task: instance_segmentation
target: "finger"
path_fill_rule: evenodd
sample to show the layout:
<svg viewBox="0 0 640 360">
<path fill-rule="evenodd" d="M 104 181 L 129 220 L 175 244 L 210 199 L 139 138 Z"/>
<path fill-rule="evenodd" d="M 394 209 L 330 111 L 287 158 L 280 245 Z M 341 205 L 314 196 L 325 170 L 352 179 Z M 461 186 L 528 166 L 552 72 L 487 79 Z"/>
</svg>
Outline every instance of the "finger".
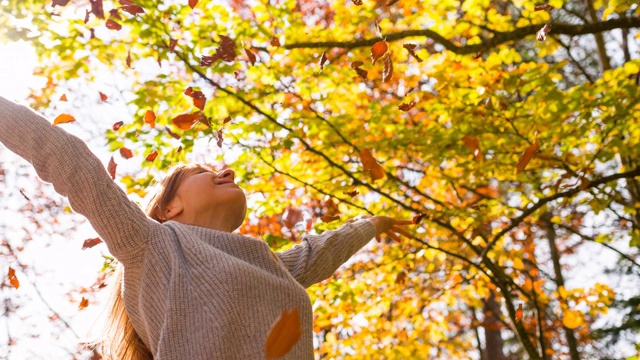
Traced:
<svg viewBox="0 0 640 360">
<path fill-rule="evenodd" d="M 392 230 L 393 231 L 398 233 L 410 239 L 414 238 L 412 237 L 414 236 L 404 230 L 403 229 L 394 227 Z"/>
<path fill-rule="evenodd" d="M 390 230 L 386 230 L 385 233 L 386 234 L 395 241 L 399 243 L 401 242 L 401 241 L 400 237 L 399 237 Z"/>
<path fill-rule="evenodd" d="M 414 224 L 412 220 L 398 220 L 394 219 L 394 225 L 414 225 Z"/>
</svg>

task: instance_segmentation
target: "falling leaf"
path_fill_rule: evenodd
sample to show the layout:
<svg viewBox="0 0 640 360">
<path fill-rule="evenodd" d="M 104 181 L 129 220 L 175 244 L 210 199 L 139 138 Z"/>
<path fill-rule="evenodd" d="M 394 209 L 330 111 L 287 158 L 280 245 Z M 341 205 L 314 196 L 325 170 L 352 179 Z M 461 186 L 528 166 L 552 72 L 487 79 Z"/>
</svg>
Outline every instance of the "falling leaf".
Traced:
<svg viewBox="0 0 640 360">
<path fill-rule="evenodd" d="M 552 27 L 548 24 L 546 24 L 537 32 L 536 36 L 537 40 L 541 42 L 545 40 L 546 40 L 546 35 L 550 32 L 551 28 Z"/>
<path fill-rule="evenodd" d="M 390 54 L 386 54 L 388 55 L 384 58 L 384 67 L 382 77 L 382 81 L 385 82 L 389 81 L 391 79 L 393 72 L 393 65 Z"/>
<path fill-rule="evenodd" d="M 67 5 L 68 4 L 70 0 L 53 0 L 52 5 L 52 7 L 59 6 L 63 7 Z"/>
<path fill-rule="evenodd" d="M 141 7 L 128 0 L 120 0 L 120 3 L 124 11 L 127 12 L 132 15 L 142 14 L 145 13 L 144 9 Z"/>
<path fill-rule="evenodd" d="M 131 68 L 131 60 L 130 49 L 127 54 L 126 61 L 126 63 L 127 67 Z"/>
<path fill-rule="evenodd" d="M 541 5 L 537 5 L 534 7 L 534 11 L 548 10 L 552 10 L 556 8 L 555 7 L 549 4 L 543 4 Z"/>
<path fill-rule="evenodd" d="M 22 196 L 28 201 L 31 201 L 29 197 L 27 197 L 23 190 L 24 189 L 20 189 L 19 191 Z"/>
<path fill-rule="evenodd" d="M 88 305 L 89 304 L 87 299 L 83 297 L 82 298 L 78 308 L 80 309 L 78 310 L 81 310 L 87 307 Z"/>
<path fill-rule="evenodd" d="M 131 150 L 125 147 L 121 147 L 119 150 L 121 156 L 126 159 L 129 159 L 133 157 L 133 154 Z"/>
<path fill-rule="evenodd" d="M 255 65 L 256 60 L 256 55 L 250 50 L 246 48 L 245 47 L 245 52 L 248 58 L 251 65 Z"/>
<path fill-rule="evenodd" d="M 371 54 L 372 62 L 374 65 L 376 61 L 388 52 L 388 44 L 383 39 L 382 41 L 376 42 L 371 48 Z"/>
<path fill-rule="evenodd" d="M 169 52 L 174 52 L 175 48 L 177 44 L 177 39 L 170 39 L 169 50 Z"/>
<path fill-rule="evenodd" d="M 114 123 L 112 127 L 113 130 L 116 131 L 124 124 L 123 121 L 117 121 L 119 122 Z"/>
<path fill-rule="evenodd" d="M 75 122 L 76 120 L 74 117 L 68 114 L 62 114 L 60 115 L 54 119 L 53 124 L 54 125 L 56 125 L 64 123 Z"/>
<path fill-rule="evenodd" d="M 196 113 L 186 114 L 182 114 L 175 117 L 172 121 L 176 126 L 182 130 L 186 130 L 190 129 L 198 120 L 199 118 L 199 114 L 197 111 Z"/>
<path fill-rule="evenodd" d="M 117 30 L 115 31 L 121 30 L 122 26 L 118 23 L 115 21 L 111 19 L 108 19 L 106 22 L 106 27 L 111 30 Z"/>
<path fill-rule="evenodd" d="M 321 71 L 323 70 L 324 66 L 324 65 L 328 60 L 326 56 L 326 52 L 323 52 L 320 59 L 320 67 Z"/>
<path fill-rule="evenodd" d="M 484 49 L 482 49 L 476 53 L 473 57 L 473 59 L 477 59 L 481 58 L 484 52 Z"/>
<path fill-rule="evenodd" d="M 339 215 L 332 215 L 326 214 L 322 216 L 321 215 L 321 220 L 326 223 L 332 222 L 333 221 L 341 219 Z"/>
<path fill-rule="evenodd" d="M 112 155 L 108 164 L 107 170 L 112 179 L 115 179 L 116 169 L 117 165 L 114 160 Z"/>
<path fill-rule="evenodd" d="M 352 0 L 353 3 L 357 6 L 361 6 L 363 3 L 363 1 L 361 0 Z"/>
<path fill-rule="evenodd" d="M 18 280 L 15 274 L 15 270 L 13 268 L 9 267 L 8 276 L 9 281 L 11 285 L 17 289 L 18 289 L 20 285 Z"/>
<path fill-rule="evenodd" d="M 363 64 L 363 62 L 361 61 L 354 61 L 351 63 L 351 67 L 356 70 L 357 74 L 364 80 L 368 79 L 367 78 L 368 72 L 365 70 L 360 68 Z"/>
<path fill-rule="evenodd" d="M 564 315 L 562 321 L 564 326 L 570 329 L 574 329 L 581 325 L 582 325 L 583 321 L 582 319 L 576 311 L 568 310 L 564 313 Z"/>
<path fill-rule="evenodd" d="M 270 45 L 276 47 L 282 46 L 281 45 L 278 38 L 274 36 L 270 41 Z"/>
<path fill-rule="evenodd" d="M 90 39 L 94 39 L 95 37 L 95 31 L 92 27 L 90 30 Z"/>
<path fill-rule="evenodd" d="M 471 150 L 477 161 L 478 160 L 482 160 L 483 158 L 482 152 L 481 152 L 479 144 L 479 140 L 475 137 L 469 136 L 467 135 L 462 137 L 463 144 L 470 150 Z"/>
<path fill-rule="evenodd" d="M 412 101 L 408 103 L 403 103 L 398 106 L 398 107 L 401 111 L 405 111 L 405 112 L 410 110 L 416 105 L 415 101 Z"/>
<path fill-rule="evenodd" d="M 407 275 L 406 272 L 403 271 L 397 274 L 395 282 L 397 284 L 401 284 L 401 285 L 405 283 L 407 279 Z"/>
<path fill-rule="evenodd" d="M 361 151 L 360 155 L 361 161 L 363 165 L 364 171 L 366 174 L 368 172 L 372 180 L 372 182 L 385 177 L 384 169 L 381 166 L 375 159 L 372 154 L 371 149 L 366 148 Z"/>
<path fill-rule="evenodd" d="M 232 120 L 231 117 L 227 116 L 224 120 L 223 118 L 223 124 L 225 124 L 231 121 Z"/>
<path fill-rule="evenodd" d="M 158 152 L 157 151 L 153 151 L 153 152 L 147 155 L 145 159 L 146 161 L 153 162 L 157 156 L 158 154 Z"/>
<path fill-rule="evenodd" d="M 60 98 L 59 101 L 66 101 L 64 102 L 68 101 L 66 95 L 67 94 L 63 94 Z"/>
<path fill-rule="evenodd" d="M 290 229 L 294 228 L 296 224 L 304 220 L 304 217 L 302 211 L 292 208 L 288 207 L 283 214 L 282 221 L 285 226 Z"/>
<path fill-rule="evenodd" d="M 90 11 L 88 10 L 85 11 L 85 15 L 84 22 L 85 24 L 88 23 L 90 14 Z"/>
<path fill-rule="evenodd" d="M 198 0 L 189 0 L 189 5 L 192 9 L 195 8 L 196 4 L 197 6 Z"/>
<path fill-rule="evenodd" d="M 425 215 L 423 214 L 418 214 L 413 216 L 412 221 L 413 224 L 418 224 L 423 219 Z"/>
<path fill-rule="evenodd" d="M 403 47 L 404 48 L 408 50 L 409 54 L 415 58 L 418 62 L 422 62 L 423 61 L 415 52 L 415 48 L 418 46 L 414 44 L 404 44 Z"/>
<path fill-rule="evenodd" d="M 521 321 L 523 317 L 523 305 L 520 303 L 518 306 L 517 310 L 515 315 L 516 321 Z"/>
<path fill-rule="evenodd" d="M 391 6 L 398 2 L 398 0 L 389 0 L 386 4 L 387 7 Z"/>
<path fill-rule="evenodd" d="M 354 197 L 360 193 L 358 191 L 354 189 L 355 190 L 348 191 L 344 191 L 344 195 L 345 194 L 353 198 Z"/>
<path fill-rule="evenodd" d="M 516 166 L 516 174 L 517 174 L 523 171 L 539 149 L 539 145 L 537 139 L 538 138 L 536 138 L 531 146 L 528 147 L 520 157 Z"/>
<path fill-rule="evenodd" d="M 216 49 L 216 53 L 212 56 L 202 56 L 200 62 L 200 66 L 204 66 L 204 67 L 212 65 L 215 61 L 219 60 L 223 60 L 227 62 L 233 62 L 236 56 L 235 48 L 235 44 L 233 40 L 227 36 L 223 35 L 220 35 L 221 43 L 220 41 L 220 46 Z"/>
<path fill-rule="evenodd" d="M 156 117 L 155 113 L 151 110 L 147 110 L 144 116 L 144 122 L 150 124 L 151 128 L 155 128 L 155 121 Z"/>
<path fill-rule="evenodd" d="M 170 127 L 166 127 L 165 129 L 169 134 L 171 136 L 175 139 L 179 140 L 180 139 L 180 135 L 174 133 L 168 128 Z"/>
<path fill-rule="evenodd" d="M 206 97 L 201 91 L 193 90 L 193 87 L 189 87 L 185 90 L 184 94 L 193 98 L 193 102 L 194 106 L 195 106 L 201 110 L 203 110 L 206 102 Z"/>
<path fill-rule="evenodd" d="M 83 250 L 94 247 L 95 246 L 103 242 L 102 241 L 99 237 L 94 238 L 86 239 L 83 243 L 82 250 Z"/>
<path fill-rule="evenodd" d="M 101 0 L 90 0 L 91 8 L 91 12 L 97 17 L 101 19 L 104 19 L 103 5 L 103 1 Z"/>
<path fill-rule="evenodd" d="M 106 101 L 108 99 L 107 95 L 103 94 L 105 93 L 100 92 L 99 93 L 101 100 L 102 101 Z"/>
<path fill-rule="evenodd" d="M 265 343 L 266 359 L 274 359 L 286 355 L 300 339 L 302 332 L 298 308 L 294 308 L 291 310 L 284 310 L 271 327 Z"/>
<path fill-rule="evenodd" d="M 112 17 L 118 20 L 122 20 L 121 16 L 119 14 L 118 9 L 114 9 L 116 8 L 110 10 L 110 17 Z"/>
</svg>

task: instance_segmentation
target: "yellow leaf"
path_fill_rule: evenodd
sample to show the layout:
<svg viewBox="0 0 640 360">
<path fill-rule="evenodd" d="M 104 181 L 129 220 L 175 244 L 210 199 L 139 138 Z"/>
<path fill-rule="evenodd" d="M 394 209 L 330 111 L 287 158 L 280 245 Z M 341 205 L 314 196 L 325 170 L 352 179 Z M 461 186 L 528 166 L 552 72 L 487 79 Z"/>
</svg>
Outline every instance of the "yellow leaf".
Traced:
<svg viewBox="0 0 640 360">
<path fill-rule="evenodd" d="M 567 310 L 564 315 L 563 318 L 562 323 L 563 321 L 564 326 L 570 329 L 574 329 L 581 325 L 583 322 L 582 318 L 579 316 L 578 312 L 570 310 Z"/>
</svg>

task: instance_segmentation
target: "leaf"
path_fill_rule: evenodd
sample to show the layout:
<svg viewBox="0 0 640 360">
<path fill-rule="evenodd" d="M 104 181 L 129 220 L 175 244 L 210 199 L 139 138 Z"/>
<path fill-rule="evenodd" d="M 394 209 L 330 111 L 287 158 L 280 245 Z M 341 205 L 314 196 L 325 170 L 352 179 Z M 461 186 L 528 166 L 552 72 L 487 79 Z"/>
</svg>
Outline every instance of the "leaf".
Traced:
<svg viewBox="0 0 640 360">
<path fill-rule="evenodd" d="M 375 62 L 387 53 L 388 49 L 388 44 L 383 40 L 376 42 L 371 48 L 371 53 L 372 63 L 375 64 Z"/>
<path fill-rule="evenodd" d="M 15 270 L 13 268 L 9 267 L 8 274 L 8 278 L 10 285 L 18 289 L 20 285 L 19 281 L 16 276 L 15 274 Z"/>
<path fill-rule="evenodd" d="M 220 46 L 216 49 L 216 53 L 212 56 L 204 56 L 201 58 L 200 65 L 204 67 L 212 65 L 215 61 L 222 60 L 228 62 L 233 62 L 236 56 L 235 48 L 235 44 L 233 40 L 227 36 L 223 35 L 220 35 L 221 43 L 220 41 Z"/>
<path fill-rule="evenodd" d="M 381 166 L 375 159 L 372 154 L 371 149 L 366 148 L 361 151 L 360 155 L 361 161 L 363 165 L 364 171 L 365 173 L 369 173 L 372 181 L 376 181 L 377 180 L 385 177 L 384 169 Z"/>
<path fill-rule="evenodd" d="M 383 82 L 387 82 L 391 79 L 393 72 L 393 65 L 390 54 L 386 54 L 388 55 L 384 58 L 384 67 L 382 76 L 382 80 Z"/>
<path fill-rule="evenodd" d="M 543 4 L 541 5 L 537 5 L 534 7 L 534 11 L 548 10 L 552 10 L 556 8 L 555 7 L 549 4 Z"/>
<path fill-rule="evenodd" d="M 360 66 L 364 65 L 362 61 L 355 61 L 351 63 L 351 67 L 356 70 L 357 74 L 364 80 L 368 79 L 367 78 L 368 73 L 366 70 L 360 69 Z"/>
<path fill-rule="evenodd" d="M 75 122 L 76 120 L 74 117 L 68 114 L 64 114 L 64 113 L 54 119 L 53 124 L 54 125 L 56 125 L 66 123 Z"/>
<path fill-rule="evenodd" d="M 402 271 L 403 272 L 398 273 L 396 277 L 395 283 L 401 285 L 405 283 L 407 279 L 407 275 L 406 272 Z"/>
<path fill-rule="evenodd" d="M 386 4 L 387 7 L 391 6 L 398 2 L 398 0 L 389 0 Z"/>
<path fill-rule="evenodd" d="M 354 197 L 360 193 L 358 191 L 354 189 L 354 190 L 347 191 L 343 191 L 343 193 L 353 198 Z"/>
<path fill-rule="evenodd" d="M 300 339 L 302 332 L 298 308 L 294 308 L 291 310 L 284 310 L 271 327 L 265 343 L 266 359 L 274 359 L 286 355 Z"/>
<path fill-rule="evenodd" d="M 110 15 L 110 17 L 112 17 L 118 20 L 122 20 L 122 19 L 118 11 L 118 9 L 114 8 L 109 11 Z"/>
<path fill-rule="evenodd" d="M 90 11 L 88 10 L 86 10 L 85 15 L 84 22 L 85 24 L 88 23 L 90 15 Z"/>
<path fill-rule="evenodd" d="M 168 128 L 170 127 L 166 127 L 165 129 L 169 135 L 173 137 L 175 139 L 179 140 L 181 138 L 180 135 L 174 133 Z"/>
<path fill-rule="evenodd" d="M 104 19 L 103 5 L 103 1 L 101 0 L 90 0 L 91 8 L 91 13 L 92 13 L 97 17 L 101 19 Z"/>
<path fill-rule="evenodd" d="M 117 165 L 114 160 L 112 155 L 108 164 L 107 170 L 112 179 L 115 179 L 115 177 Z"/>
<path fill-rule="evenodd" d="M 423 214 L 416 214 L 418 215 L 414 215 L 412 219 L 413 224 L 418 224 L 423 219 L 425 215 Z"/>
<path fill-rule="evenodd" d="M 28 201 L 31 201 L 29 197 L 24 193 L 23 189 L 20 189 L 19 191 L 22 196 Z"/>
<path fill-rule="evenodd" d="M 123 147 L 119 149 L 120 154 L 123 158 L 128 159 L 132 158 L 133 156 L 133 154 L 131 150 L 125 147 Z"/>
<path fill-rule="evenodd" d="M 81 301 L 78 308 L 80 309 L 78 310 L 82 310 L 87 307 L 89 303 L 88 304 L 88 299 L 82 297 Z"/>
<path fill-rule="evenodd" d="M 223 124 L 225 124 L 231 121 L 232 120 L 231 117 L 227 116 L 224 120 L 223 118 Z"/>
<path fill-rule="evenodd" d="M 177 44 L 177 39 L 170 39 L 169 50 L 169 52 L 174 52 L 175 48 Z"/>
<path fill-rule="evenodd" d="M 294 228 L 296 224 L 304 220 L 304 217 L 302 211 L 289 207 L 288 207 L 283 214 L 282 218 L 282 222 L 287 228 L 292 229 Z"/>
<path fill-rule="evenodd" d="M 142 14 L 146 12 L 145 11 L 141 6 L 137 5 L 132 2 L 128 0 L 121 0 L 119 1 L 124 11 L 134 16 L 138 14 Z"/>
<path fill-rule="evenodd" d="M 480 149 L 479 140 L 475 137 L 466 135 L 462 137 L 463 144 L 470 150 L 471 150 L 476 159 L 476 160 L 480 161 L 483 159 L 483 155 Z"/>
<path fill-rule="evenodd" d="M 274 36 L 270 41 L 270 45 L 276 47 L 282 46 L 278 38 Z"/>
<path fill-rule="evenodd" d="M 324 66 L 324 65 L 328 60 L 326 56 L 326 52 L 323 52 L 320 59 L 320 67 L 321 71 L 323 70 Z"/>
<path fill-rule="evenodd" d="M 151 128 L 155 128 L 155 121 L 156 117 L 155 113 L 151 110 L 147 110 L 145 113 L 144 118 L 144 122 L 150 124 Z"/>
<path fill-rule="evenodd" d="M 112 125 L 112 129 L 115 131 L 116 131 L 124 124 L 123 121 L 119 121 L 117 122 Z"/>
<path fill-rule="evenodd" d="M 361 6 L 363 3 L 363 1 L 361 0 L 352 0 L 353 3 L 357 6 Z"/>
<path fill-rule="evenodd" d="M 341 219 L 339 215 L 334 215 L 326 214 L 320 217 L 323 222 L 327 223 Z"/>
<path fill-rule="evenodd" d="M 130 49 L 127 53 L 126 62 L 127 67 L 131 68 L 131 60 Z"/>
<path fill-rule="evenodd" d="M 245 52 L 248 58 L 251 65 L 255 65 L 256 59 L 257 61 L 256 55 L 252 52 L 254 51 L 248 50 L 250 49 L 245 48 Z"/>
<path fill-rule="evenodd" d="M 108 97 L 104 93 L 100 92 L 99 93 L 101 100 L 101 101 L 105 102 L 103 101 L 107 101 Z"/>
<path fill-rule="evenodd" d="M 201 110 L 203 110 L 206 102 L 206 96 L 200 91 L 194 91 L 192 87 L 189 87 L 186 89 L 184 94 L 193 98 L 193 102 L 194 106 L 195 106 Z"/>
<path fill-rule="evenodd" d="M 515 316 L 516 320 L 517 321 L 521 321 L 523 317 L 523 307 L 522 303 L 520 303 L 517 308 Z"/>
<path fill-rule="evenodd" d="M 189 5 L 192 9 L 195 8 L 196 4 L 197 6 L 198 0 L 189 0 L 188 5 L 189 3 Z"/>
<path fill-rule="evenodd" d="M 66 95 L 67 94 L 63 94 L 60 98 L 59 101 L 66 101 L 64 102 L 68 101 Z"/>
<path fill-rule="evenodd" d="M 578 312 L 570 310 L 568 310 L 564 313 L 563 317 L 562 322 L 564 326 L 570 329 L 574 329 L 581 325 L 582 325 L 583 321 L 581 317 L 579 316 Z"/>
<path fill-rule="evenodd" d="M 106 22 L 106 26 L 108 29 L 117 31 L 121 30 L 122 26 L 118 23 L 115 21 L 111 19 L 108 19 Z"/>
<path fill-rule="evenodd" d="M 536 34 L 536 36 L 537 40 L 541 42 L 545 40 L 546 40 L 546 35 L 550 32 L 551 28 L 552 27 L 548 24 L 545 24 Z"/>
<path fill-rule="evenodd" d="M 153 151 L 153 152 L 147 155 L 145 159 L 146 161 L 153 162 L 158 155 L 158 153 L 157 151 Z"/>
<path fill-rule="evenodd" d="M 517 174 L 523 171 L 539 149 L 539 145 L 537 139 L 538 138 L 536 138 L 531 146 L 528 147 L 520 157 L 516 166 L 516 174 Z"/>
<path fill-rule="evenodd" d="M 403 47 L 404 48 L 408 50 L 409 54 L 415 58 L 418 62 L 422 62 L 423 61 L 415 52 L 415 48 L 418 46 L 414 44 L 404 44 Z"/>
<path fill-rule="evenodd" d="M 410 110 L 416 105 L 415 101 L 412 101 L 408 103 L 403 103 L 398 106 L 398 109 L 402 110 L 400 111 L 405 111 L 405 112 Z"/>
<path fill-rule="evenodd" d="M 86 239 L 83 243 L 82 250 L 83 250 L 94 247 L 95 246 L 103 242 L 102 241 L 99 237 L 94 238 Z"/>
<path fill-rule="evenodd" d="M 186 114 L 182 114 L 175 117 L 172 121 L 176 126 L 182 130 L 187 130 L 189 129 L 198 121 L 199 117 L 199 112 L 195 112 L 197 113 Z"/>
<path fill-rule="evenodd" d="M 220 148 L 222 148 L 223 140 L 223 136 L 222 129 L 221 129 L 217 131 L 217 146 Z"/>
<path fill-rule="evenodd" d="M 63 7 L 67 5 L 68 4 L 70 0 L 53 0 L 52 5 L 52 7 L 59 6 Z"/>
</svg>

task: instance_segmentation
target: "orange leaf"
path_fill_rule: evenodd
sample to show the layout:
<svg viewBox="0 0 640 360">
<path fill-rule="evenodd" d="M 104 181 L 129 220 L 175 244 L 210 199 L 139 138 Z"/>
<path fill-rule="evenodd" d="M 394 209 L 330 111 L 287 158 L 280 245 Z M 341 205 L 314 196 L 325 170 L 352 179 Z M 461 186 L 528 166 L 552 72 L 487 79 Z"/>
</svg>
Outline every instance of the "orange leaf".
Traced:
<svg viewBox="0 0 640 360">
<path fill-rule="evenodd" d="M 68 114 L 62 114 L 60 115 L 54 119 L 53 125 L 56 125 L 64 123 L 75 122 L 76 120 L 74 117 Z"/>
<path fill-rule="evenodd" d="M 84 241 L 82 248 L 82 250 L 83 250 L 94 247 L 96 245 L 103 242 L 102 241 L 100 238 L 92 238 Z"/>
<path fill-rule="evenodd" d="M 388 44 L 383 40 L 380 41 L 375 43 L 371 48 L 371 56 L 373 64 L 386 53 L 387 53 L 388 49 Z"/>
<path fill-rule="evenodd" d="M 59 101 L 67 101 L 67 99 L 66 94 L 64 94 L 60 97 Z"/>
<path fill-rule="evenodd" d="M 175 117 L 172 121 L 176 126 L 182 130 L 186 130 L 190 129 L 193 125 L 199 118 L 199 113 L 195 112 L 197 113 L 187 114 L 182 114 Z"/>
<path fill-rule="evenodd" d="M 483 159 L 483 156 L 481 150 L 480 151 L 479 141 L 476 137 L 468 136 L 462 136 L 462 140 L 465 146 L 470 150 L 471 150 L 475 157 L 479 161 Z"/>
<path fill-rule="evenodd" d="M 156 117 L 155 113 L 151 110 L 147 110 L 144 116 L 144 122 L 150 124 L 151 128 L 155 128 L 155 121 Z"/>
<path fill-rule="evenodd" d="M 113 178 L 111 179 L 115 179 L 115 176 L 117 164 L 115 162 L 112 155 L 107 168 L 109 175 Z"/>
<path fill-rule="evenodd" d="M 15 274 L 15 270 L 13 268 L 9 267 L 8 278 L 11 285 L 17 289 L 19 288 L 19 281 L 16 276 Z"/>
<path fill-rule="evenodd" d="M 397 0 L 389 0 L 386 4 L 387 7 L 392 5 L 396 3 L 397 2 L 399 1 Z"/>
<path fill-rule="evenodd" d="M 78 308 L 80 309 L 78 310 L 81 310 L 87 307 L 88 305 L 89 304 L 87 299 L 83 297 L 82 298 L 82 299 L 80 303 Z"/>
<path fill-rule="evenodd" d="M 132 151 L 129 149 L 125 147 L 123 147 L 119 149 L 120 154 L 123 158 L 128 159 L 133 157 Z"/>
<path fill-rule="evenodd" d="M 366 148 L 361 151 L 360 157 L 365 172 L 369 172 L 372 181 L 375 181 L 379 179 L 384 178 L 385 175 L 384 170 L 381 166 L 375 159 L 372 154 L 371 149 Z"/>
<path fill-rule="evenodd" d="M 302 332 L 298 308 L 295 308 L 290 311 L 288 310 L 284 310 L 272 326 L 267 337 L 265 344 L 266 355 L 267 359 L 274 359 L 286 355 L 300 339 Z"/>
<path fill-rule="evenodd" d="M 147 161 L 153 162 L 157 156 L 158 155 L 157 151 L 153 151 L 153 152 L 147 155 L 145 159 Z"/>
<path fill-rule="evenodd" d="M 412 220 L 413 224 L 418 224 L 422 219 L 425 215 L 423 214 L 420 214 L 413 216 Z"/>
<path fill-rule="evenodd" d="M 516 312 L 516 316 L 515 314 L 516 321 L 521 321 L 523 317 L 523 305 L 521 304 L 519 304 L 517 309 Z"/>
<path fill-rule="evenodd" d="M 195 8 L 196 4 L 197 6 L 198 0 L 189 0 L 189 5 L 192 9 Z"/>
<path fill-rule="evenodd" d="M 106 101 L 108 99 L 107 95 L 103 94 L 105 93 L 99 92 L 100 97 L 102 101 Z"/>
<path fill-rule="evenodd" d="M 535 154 L 539 149 L 539 145 L 537 139 L 535 139 L 532 145 L 528 147 L 520 157 L 516 166 L 516 174 L 522 172 L 534 156 Z"/>
<path fill-rule="evenodd" d="M 276 47 L 282 46 L 281 45 L 278 38 L 274 36 L 270 41 L 270 45 Z"/>
<path fill-rule="evenodd" d="M 399 109 L 406 112 L 407 111 L 411 110 L 416 104 L 415 101 L 412 101 L 408 103 L 403 103 L 398 106 L 398 110 Z"/>
</svg>

